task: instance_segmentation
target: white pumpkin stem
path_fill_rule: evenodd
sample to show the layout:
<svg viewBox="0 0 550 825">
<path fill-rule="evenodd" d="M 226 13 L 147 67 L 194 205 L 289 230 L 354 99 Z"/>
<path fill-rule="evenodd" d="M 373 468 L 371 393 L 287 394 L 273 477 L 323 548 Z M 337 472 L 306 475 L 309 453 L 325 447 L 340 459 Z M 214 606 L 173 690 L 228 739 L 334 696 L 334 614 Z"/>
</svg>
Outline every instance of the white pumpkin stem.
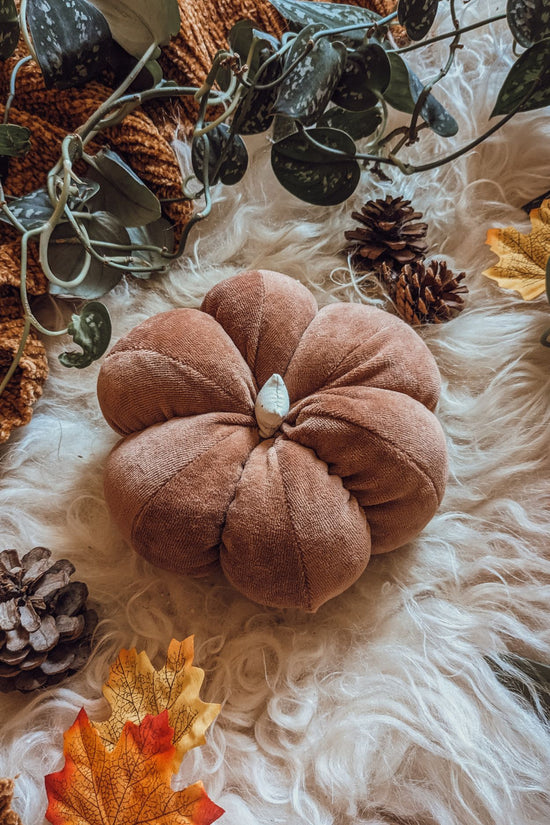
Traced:
<svg viewBox="0 0 550 825">
<path fill-rule="evenodd" d="M 255 404 L 255 414 L 261 438 L 270 438 L 280 426 L 290 409 L 290 401 L 287 389 L 282 377 L 278 374 L 273 374 L 263 386 L 259 392 Z"/>
</svg>

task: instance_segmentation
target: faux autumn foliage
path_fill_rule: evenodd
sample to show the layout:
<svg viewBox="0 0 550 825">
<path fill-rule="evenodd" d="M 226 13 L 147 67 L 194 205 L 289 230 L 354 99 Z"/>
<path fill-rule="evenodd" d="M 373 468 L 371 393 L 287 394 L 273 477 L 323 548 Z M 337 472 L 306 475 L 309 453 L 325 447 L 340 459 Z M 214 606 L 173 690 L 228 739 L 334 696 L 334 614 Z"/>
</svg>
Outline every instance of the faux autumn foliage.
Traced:
<svg viewBox="0 0 550 825">
<path fill-rule="evenodd" d="M 46 789 L 49 803 L 46 818 L 55 825 L 135 825 L 139 822 L 153 822 L 162 825 L 210 825 L 224 812 L 208 798 L 200 781 L 178 793 L 170 788 L 172 775 L 178 770 L 182 757 L 187 750 L 204 742 L 204 732 L 219 711 L 219 706 L 202 702 L 197 695 L 204 675 L 202 670 L 193 666 L 193 637 L 180 642 L 172 641 L 169 648 L 166 665 L 156 672 L 145 653 L 122 650 L 112 668 L 103 692 L 111 704 L 112 715 L 105 723 L 91 723 L 83 709 L 64 737 L 65 764 L 62 770 L 46 777 Z"/>
<path fill-rule="evenodd" d="M 124 724 L 129 720 L 139 725 L 148 714 L 157 714 L 166 709 L 173 734 L 177 766 L 188 750 L 205 742 L 204 733 L 219 713 L 220 705 L 204 703 L 198 696 L 204 677 L 203 669 L 193 666 L 193 637 L 180 642 L 172 641 L 168 650 L 166 663 L 159 671 L 155 670 L 145 652 L 138 653 L 135 649 L 121 651 L 115 663 L 111 666 L 109 678 L 102 690 L 113 712 L 107 721 L 94 724 L 105 746 L 112 749 L 120 737 Z"/>
<path fill-rule="evenodd" d="M 131 825 L 149 822 L 158 825 L 209 825 L 222 815 L 223 810 L 209 800 L 200 781 L 178 793 L 171 790 L 170 784 L 174 769 L 175 748 L 172 743 L 173 729 L 169 726 L 167 710 L 156 716 L 147 716 L 139 726 L 127 721 L 113 751 L 108 751 L 101 742 L 99 734 L 90 723 L 85 711 L 81 710 L 75 724 L 65 733 L 64 742 L 65 765 L 63 770 L 46 777 L 46 789 L 49 802 L 46 817 L 53 825 Z"/>
</svg>

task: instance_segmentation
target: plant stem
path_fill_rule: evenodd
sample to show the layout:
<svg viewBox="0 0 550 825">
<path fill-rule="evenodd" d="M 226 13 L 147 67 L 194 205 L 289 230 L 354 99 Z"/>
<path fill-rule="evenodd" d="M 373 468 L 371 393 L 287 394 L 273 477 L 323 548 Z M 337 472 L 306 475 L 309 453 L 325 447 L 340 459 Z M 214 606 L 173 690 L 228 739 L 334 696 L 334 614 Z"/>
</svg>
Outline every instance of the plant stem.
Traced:
<svg viewBox="0 0 550 825">
<path fill-rule="evenodd" d="M 200 221 L 207 217 L 210 213 L 212 205 L 209 176 L 209 162 L 210 146 L 208 140 L 205 141 L 203 169 L 205 205 L 202 211 L 194 215 L 186 225 L 182 234 L 177 250 L 173 253 L 165 256 L 170 259 L 178 259 L 184 252 L 188 237 L 192 228 Z"/>
<path fill-rule="evenodd" d="M 404 174 L 409 175 L 433 169 L 446 164 L 456 159 L 470 151 L 481 143 L 497 131 L 509 121 L 521 108 L 528 100 L 540 84 L 541 77 L 539 76 L 532 85 L 527 93 L 518 103 L 511 112 L 506 115 L 492 127 L 485 132 L 480 136 L 455 152 L 443 158 L 428 163 L 415 166 L 408 164 L 404 164 L 396 159 L 396 164 Z"/>
<path fill-rule="evenodd" d="M 22 356 L 27 339 L 30 331 L 31 325 L 29 318 L 27 316 L 25 319 L 23 331 L 18 350 L 15 354 L 9 369 L 0 385 L 0 395 L 8 385 L 16 370 Z"/>
<path fill-rule="evenodd" d="M 21 239 L 21 264 L 20 287 L 20 293 L 21 299 L 25 313 L 26 320 L 42 334 L 53 337 L 63 335 L 68 332 L 68 328 L 53 331 L 46 328 L 35 318 L 30 307 L 26 286 L 27 273 L 28 247 L 28 241 L 30 237 L 40 233 L 41 227 L 34 230 L 29 230 L 24 233 Z"/>
<path fill-rule="evenodd" d="M 427 40 L 420 41 L 409 46 L 403 47 L 398 49 L 388 50 L 389 53 L 394 53 L 401 54 L 409 52 L 455 36 L 478 28 L 506 18 L 506 14 L 500 14 L 494 16 L 467 26 L 439 35 Z"/>
<path fill-rule="evenodd" d="M 27 15 L 27 0 L 20 0 L 19 19 L 21 34 L 26 44 L 30 56 L 38 63 L 27 26 L 26 13 Z"/>
<path fill-rule="evenodd" d="M 113 93 L 107 99 L 88 119 L 77 131 L 82 140 L 83 146 L 90 139 L 95 127 L 102 119 L 114 102 L 118 101 L 131 84 L 138 76 L 158 46 L 157 42 L 152 42 L 148 48 L 125 79 Z"/>
<path fill-rule="evenodd" d="M 19 60 L 13 68 L 10 79 L 10 88 L 9 95 L 7 99 L 5 109 L 3 121 L 4 125 L 8 123 L 9 114 L 16 92 L 16 81 L 18 73 L 21 67 L 33 59 L 31 55 L 27 55 Z"/>
<path fill-rule="evenodd" d="M 377 29 L 391 22 L 397 18 L 398 14 L 396 10 L 380 20 L 369 23 L 352 24 L 347 26 L 340 27 L 318 32 L 312 36 L 315 41 L 316 41 L 323 37 L 331 36 L 353 31 L 368 30 Z"/>
<path fill-rule="evenodd" d="M 456 50 L 460 48 L 460 41 L 461 35 L 455 9 L 455 0 L 450 0 L 451 15 L 455 26 L 456 34 L 449 47 L 449 56 L 445 65 L 432 80 L 428 81 L 424 86 L 416 102 L 412 115 L 408 133 L 408 142 L 411 144 L 415 142 L 417 138 L 417 123 L 424 105 L 434 85 L 435 85 L 447 75 L 454 61 Z"/>
</svg>

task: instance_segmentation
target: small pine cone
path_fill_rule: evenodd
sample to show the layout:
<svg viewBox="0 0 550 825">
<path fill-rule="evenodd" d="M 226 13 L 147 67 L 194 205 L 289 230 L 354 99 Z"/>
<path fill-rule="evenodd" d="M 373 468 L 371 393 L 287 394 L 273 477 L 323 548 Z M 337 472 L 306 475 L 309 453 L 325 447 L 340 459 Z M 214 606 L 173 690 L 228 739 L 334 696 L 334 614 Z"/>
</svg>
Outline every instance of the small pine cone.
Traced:
<svg viewBox="0 0 550 825">
<path fill-rule="evenodd" d="M 432 261 L 429 265 L 418 262 L 414 265 L 404 265 L 399 273 L 395 273 L 386 264 L 382 269 L 381 276 L 401 318 L 413 326 L 430 323 L 437 324 L 447 321 L 456 316 L 463 309 L 464 301 L 461 295 L 468 292 L 468 287 L 462 283 L 465 277 L 464 271 L 456 276 L 448 269 L 445 262 Z"/>
<path fill-rule="evenodd" d="M 399 269 L 403 264 L 411 264 L 422 259 L 427 248 L 426 236 L 428 224 L 416 222 L 422 217 L 422 213 L 415 211 L 408 200 L 399 197 L 395 199 L 388 195 L 385 200 L 381 199 L 367 202 L 359 212 L 352 212 L 352 218 L 363 225 L 345 232 L 345 238 L 351 242 L 346 251 L 350 253 L 352 264 L 361 272 L 380 269 L 382 264 L 386 263 Z"/>
<path fill-rule="evenodd" d="M 96 612 L 86 608 L 88 589 L 84 583 L 69 580 L 75 569 L 69 560 L 63 559 L 53 562 L 48 548 L 35 547 L 20 559 L 16 550 L 6 550 L 0 553 L 0 691 L 18 690 L 28 691 L 58 682 L 84 665 L 89 655 L 91 636 L 97 622 Z"/>
</svg>

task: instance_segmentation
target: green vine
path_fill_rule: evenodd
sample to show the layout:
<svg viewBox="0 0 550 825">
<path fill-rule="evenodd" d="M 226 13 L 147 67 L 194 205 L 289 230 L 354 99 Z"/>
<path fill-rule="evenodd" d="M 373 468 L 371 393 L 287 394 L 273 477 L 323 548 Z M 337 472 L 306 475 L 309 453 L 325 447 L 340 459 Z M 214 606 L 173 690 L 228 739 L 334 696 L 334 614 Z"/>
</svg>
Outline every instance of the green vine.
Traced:
<svg viewBox="0 0 550 825">
<path fill-rule="evenodd" d="M 270 0 L 292 29 L 280 38 L 257 29 L 252 21 L 240 21 L 229 33 L 227 46 L 213 57 L 211 68 L 201 87 L 183 86 L 163 78 L 157 58 L 161 49 L 178 30 L 179 10 L 177 0 L 121 0 L 131 28 L 131 43 L 140 43 L 125 59 L 131 62 L 112 93 L 80 127 L 64 138 L 58 162 L 50 170 L 42 188 L 24 197 L 5 197 L 0 183 L 0 219 L 19 231 L 21 247 L 21 298 L 26 316 L 18 352 L 0 386 L 0 394 L 14 374 L 32 327 L 45 336 L 71 335 L 84 352 L 63 353 L 60 360 L 68 366 L 87 366 L 107 349 L 111 327 L 104 306 L 96 301 L 124 274 L 142 277 L 167 270 L 173 260 L 183 255 L 192 228 L 210 214 L 213 186 L 221 182 L 232 186 L 246 173 L 248 157 L 244 136 L 271 131 L 272 170 L 283 187 L 305 202 L 330 205 L 342 202 L 352 194 L 360 179 L 360 161 L 376 175 L 384 164 L 410 176 L 453 162 L 503 127 L 515 114 L 550 103 L 550 31 L 536 19 L 530 0 L 516 0 L 506 12 L 462 26 L 455 0 L 450 0 L 451 30 L 428 38 L 439 4 L 400 0 L 397 11 L 385 17 L 355 6 L 303 0 Z M 85 0 L 49 0 L 48 22 L 40 4 L 21 0 L 18 22 L 29 53 L 14 65 L 0 133 L 0 154 L 4 162 L 29 150 L 29 131 L 8 122 L 21 68 L 31 60 L 38 64 L 48 85 L 63 88 L 91 80 L 102 70 L 102 54 L 122 53 L 126 40 L 109 18 Z M 467 32 L 507 19 L 512 54 L 518 42 L 523 48 L 499 91 L 492 115 L 502 117 L 469 144 L 413 165 L 401 154 L 430 130 L 449 140 L 457 134 L 459 125 L 431 93 L 453 67 Z M 160 202 L 121 158 L 109 149 L 92 156 L 85 150 L 96 135 L 118 124 L 147 101 L 179 98 L 192 95 L 200 105 L 191 145 L 194 175 L 181 182 L 181 196 Z M 40 265 L 53 289 L 90 301 L 64 330 L 47 330 L 32 313 L 26 288 L 28 243 L 38 239 Z M 447 59 L 434 76 L 422 82 L 405 59 L 412 52 L 449 39 Z M 200 199 L 204 203 L 186 224 L 175 249 L 161 213 L 163 204 Z M 10 57 L 17 43 L 12 22 L 0 23 L 0 59 Z M 392 39 L 391 26 L 398 19 L 414 42 L 398 48 Z M 74 273 L 59 250 L 68 246 L 78 249 L 79 270 Z M 410 115 L 409 122 L 387 131 L 389 109 Z M 83 160 L 90 173 L 79 178 L 74 165 Z M 95 204 L 110 201 L 108 214 Z M 115 192 L 115 198 L 100 198 L 103 191 Z M 132 192 L 131 204 L 123 199 L 126 191 Z M 84 23 L 75 27 L 74 14 Z"/>
</svg>

